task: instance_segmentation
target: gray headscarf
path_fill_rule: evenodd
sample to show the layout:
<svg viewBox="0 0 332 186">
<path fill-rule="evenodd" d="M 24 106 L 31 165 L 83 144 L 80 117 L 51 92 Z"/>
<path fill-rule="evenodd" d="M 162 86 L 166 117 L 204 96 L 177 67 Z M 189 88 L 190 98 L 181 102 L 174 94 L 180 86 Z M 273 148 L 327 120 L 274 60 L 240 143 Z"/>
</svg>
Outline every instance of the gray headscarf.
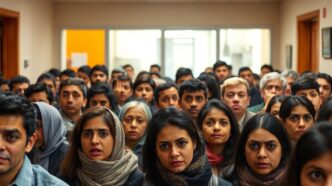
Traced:
<svg viewBox="0 0 332 186">
<path fill-rule="evenodd" d="M 56 108 L 48 104 L 41 102 L 32 103 L 38 107 L 41 114 L 41 119 L 43 127 L 44 141 L 44 148 L 43 150 L 39 152 L 37 163 L 43 167 L 47 170 L 48 170 L 49 160 L 49 156 L 60 147 L 60 146 L 66 139 L 66 130 L 59 112 Z"/>
<path fill-rule="evenodd" d="M 92 109 L 104 109 L 112 115 L 115 121 L 115 131 L 114 144 L 112 152 L 110 157 L 108 161 L 90 160 L 83 154 L 81 150 L 78 150 L 78 154 L 83 168 L 78 169 L 78 177 L 81 185 L 98 186 L 102 185 L 109 186 L 107 185 L 116 186 L 124 185 L 130 175 L 133 171 L 137 170 L 138 166 L 137 162 L 137 158 L 132 152 L 125 149 L 125 140 L 124 131 L 121 123 L 116 115 L 109 109 L 105 107 L 100 108 L 95 107 L 85 111 L 88 112 Z"/>
</svg>

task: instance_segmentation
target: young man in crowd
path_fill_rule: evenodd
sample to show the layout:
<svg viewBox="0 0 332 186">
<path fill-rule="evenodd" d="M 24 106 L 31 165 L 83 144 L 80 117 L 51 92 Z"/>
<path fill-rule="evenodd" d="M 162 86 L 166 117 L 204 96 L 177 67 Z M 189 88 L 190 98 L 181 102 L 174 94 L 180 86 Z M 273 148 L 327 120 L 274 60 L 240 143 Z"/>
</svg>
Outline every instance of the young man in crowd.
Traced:
<svg viewBox="0 0 332 186">
<path fill-rule="evenodd" d="M 24 96 L 24 93 L 26 89 L 30 86 L 30 82 L 28 78 L 24 76 L 19 75 L 14 77 L 10 80 L 10 82 L 9 87 L 11 92 L 13 92 L 19 95 Z"/>
<path fill-rule="evenodd" d="M 194 77 L 191 69 L 189 68 L 180 67 L 177 71 L 176 74 L 175 83 L 179 86 L 185 81 L 193 79 Z"/>
<path fill-rule="evenodd" d="M 133 84 L 131 80 L 128 76 L 120 76 L 112 82 L 112 88 L 115 95 L 117 97 L 118 105 L 121 106 L 125 103 L 126 100 L 132 96 L 133 92 Z"/>
<path fill-rule="evenodd" d="M 156 102 L 157 107 L 160 109 L 164 109 L 164 108 L 172 106 L 175 107 L 179 109 L 180 108 L 179 103 L 179 97 L 178 88 L 176 84 L 172 83 L 164 83 L 158 86 L 157 86 L 154 92 L 154 98 Z"/>
<path fill-rule="evenodd" d="M 106 66 L 104 65 L 95 65 L 91 70 L 90 74 L 90 78 L 91 82 L 92 85 L 98 82 L 102 82 L 107 83 L 108 81 L 109 72 Z"/>
<path fill-rule="evenodd" d="M 91 70 L 91 68 L 87 65 L 83 65 L 85 66 L 81 66 L 78 70 L 77 73 L 77 77 L 83 80 L 88 88 L 90 88 L 91 84 L 90 76 Z"/>
<path fill-rule="evenodd" d="M 16 186 L 25 185 L 67 185 L 67 184 L 50 174 L 44 169 L 41 166 L 32 164 L 26 154 L 31 151 L 37 138 L 35 131 L 35 115 L 33 107 L 25 97 L 8 93 L 6 94 L 0 94 L 0 185 L 18 185 Z"/>
<path fill-rule="evenodd" d="M 44 84 L 37 84 L 39 83 L 31 85 L 25 92 L 25 95 L 30 102 L 44 102 L 51 105 L 53 102 L 53 95 L 51 90 Z"/>
<path fill-rule="evenodd" d="M 186 112 L 190 115 L 192 119 L 196 121 L 199 112 L 204 105 L 208 100 L 207 98 L 208 90 L 206 84 L 197 79 L 191 79 L 193 80 L 188 80 L 183 82 L 180 87 L 179 90 L 179 95 L 180 99 L 179 101 L 181 109 Z"/>
<path fill-rule="evenodd" d="M 320 90 L 320 95 L 322 98 L 322 102 L 324 102 L 331 96 L 332 90 L 332 77 L 329 75 L 325 73 L 318 73 L 317 76 L 316 82 L 320 85 L 319 92 Z"/>
<path fill-rule="evenodd" d="M 214 73 L 217 77 L 219 79 L 217 79 L 219 83 L 224 81 L 225 79 L 231 75 L 231 70 L 230 72 L 229 66 L 226 62 L 222 61 L 216 61 L 218 62 L 214 63 L 213 68 Z"/>
</svg>

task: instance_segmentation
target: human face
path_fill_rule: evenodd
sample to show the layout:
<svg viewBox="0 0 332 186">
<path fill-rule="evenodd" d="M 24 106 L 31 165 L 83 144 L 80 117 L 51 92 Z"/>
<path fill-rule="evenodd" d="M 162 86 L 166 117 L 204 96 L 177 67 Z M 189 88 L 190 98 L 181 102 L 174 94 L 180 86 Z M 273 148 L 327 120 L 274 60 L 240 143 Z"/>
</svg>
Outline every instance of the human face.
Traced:
<svg viewBox="0 0 332 186">
<path fill-rule="evenodd" d="M 182 96 L 180 100 L 180 104 L 182 109 L 186 112 L 193 118 L 197 118 L 198 113 L 207 101 L 206 97 L 205 97 L 203 89 L 198 91 L 192 92 L 184 91 Z"/>
<path fill-rule="evenodd" d="M 60 94 L 60 106 L 63 111 L 68 115 L 76 115 L 81 113 L 81 109 L 86 106 L 86 100 L 83 96 L 83 93 L 79 87 L 75 85 L 68 85 L 63 87 L 62 88 Z"/>
<path fill-rule="evenodd" d="M 83 80 L 88 87 L 90 84 L 90 78 L 88 74 L 84 73 L 85 72 L 78 71 L 77 73 L 77 77 Z"/>
<path fill-rule="evenodd" d="M 300 181 L 302 186 L 331 186 L 332 184 L 332 163 L 331 165 L 332 159 L 332 152 L 327 152 L 329 153 L 325 153 L 321 156 L 319 158 L 308 161 L 303 167 L 300 174 Z"/>
<path fill-rule="evenodd" d="M 214 72 L 216 75 L 219 81 L 222 81 L 230 75 L 228 74 L 230 74 L 228 69 L 227 66 L 219 66 Z"/>
<path fill-rule="evenodd" d="M 178 90 L 174 87 L 170 87 L 172 88 L 166 89 L 164 90 L 159 92 L 158 105 L 159 108 L 162 109 L 171 106 L 175 106 L 173 107 L 179 108 L 179 99 Z"/>
<path fill-rule="evenodd" d="M 270 173 L 277 168 L 280 162 L 282 154 L 282 148 L 280 143 L 277 137 L 265 129 L 260 128 L 253 131 L 249 134 L 247 142 L 246 142 L 244 155 L 246 159 L 247 164 L 248 164 L 252 171 L 259 175 L 266 175 Z"/>
<path fill-rule="evenodd" d="M 7 84 L 2 84 L 0 88 L 1 92 L 9 92 L 10 90 L 9 85 Z"/>
<path fill-rule="evenodd" d="M 262 77 L 266 74 L 271 72 L 269 68 L 264 68 L 262 69 L 261 70 L 260 77 Z"/>
<path fill-rule="evenodd" d="M 194 78 L 190 75 L 184 75 L 182 76 L 178 79 L 176 83 L 178 84 L 176 85 L 180 85 L 185 81 L 191 80 Z"/>
<path fill-rule="evenodd" d="M 104 121 L 102 116 L 98 116 L 96 117 L 88 120 L 84 125 L 80 139 L 81 139 L 81 144 L 82 152 L 91 160 L 98 160 L 105 161 L 109 159 L 112 153 L 113 148 L 114 144 L 114 140 L 111 131 L 109 127 Z"/>
<path fill-rule="evenodd" d="M 128 77 L 131 79 L 133 79 L 134 73 L 134 69 L 131 67 L 129 66 L 124 69 L 127 73 Z"/>
<path fill-rule="evenodd" d="M 159 73 L 159 71 L 160 73 L 159 68 L 155 67 L 151 67 L 150 70 L 150 72 L 155 72 Z"/>
<path fill-rule="evenodd" d="M 239 76 L 242 78 L 247 80 L 250 85 L 253 85 L 254 78 L 252 72 L 249 70 L 245 70 L 247 71 L 242 71 Z"/>
<path fill-rule="evenodd" d="M 130 82 L 128 81 L 124 81 L 116 80 L 113 90 L 114 90 L 114 94 L 117 96 L 119 105 L 122 105 L 131 95 L 132 97 L 132 90 L 130 86 Z"/>
<path fill-rule="evenodd" d="M 291 95 L 291 86 L 294 84 L 295 80 L 295 79 L 289 76 L 287 77 L 286 78 L 287 84 L 284 95 L 289 96 Z"/>
<path fill-rule="evenodd" d="M 111 76 L 111 80 L 112 80 L 116 79 L 122 75 L 122 72 L 112 72 Z"/>
<path fill-rule="evenodd" d="M 31 94 L 28 98 L 29 101 L 32 102 L 43 102 L 49 104 L 51 103 L 49 101 L 47 95 L 43 90 L 42 92 L 38 92 Z"/>
<path fill-rule="evenodd" d="M 301 105 L 297 105 L 299 106 L 294 107 L 288 117 L 284 122 L 285 123 L 285 127 L 290 137 L 293 141 L 297 141 L 304 132 L 308 129 L 313 126 L 314 120 L 312 116 L 305 106 Z"/>
<path fill-rule="evenodd" d="M 151 102 L 153 98 L 153 89 L 149 83 L 142 83 L 136 87 L 135 92 L 134 92 L 136 97 L 142 98 L 147 104 L 151 104 Z"/>
<path fill-rule="evenodd" d="M 53 80 L 49 79 L 45 79 L 39 82 L 45 85 L 52 91 L 53 95 L 56 95 L 56 86 L 53 82 Z"/>
<path fill-rule="evenodd" d="M 89 106 L 92 107 L 98 106 L 100 107 L 104 107 L 102 106 L 109 108 L 111 108 L 110 102 L 109 101 L 105 94 L 101 93 L 97 94 L 96 94 L 90 98 L 89 102 Z"/>
<path fill-rule="evenodd" d="M 142 138 L 145 133 L 148 121 L 144 112 L 141 108 L 137 107 L 133 107 L 127 111 L 123 118 L 123 121 L 122 121 L 126 138 L 126 142 L 137 142 Z"/>
<path fill-rule="evenodd" d="M 238 84 L 236 85 L 230 85 L 225 87 L 224 90 L 224 94 L 223 99 L 226 104 L 231 108 L 233 112 L 237 117 L 238 118 L 240 118 L 246 113 L 247 107 L 248 106 L 250 102 L 250 98 L 248 94 L 248 91 L 245 85 L 243 84 Z"/>
<path fill-rule="evenodd" d="M 169 171 L 173 173 L 180 173 L 184 171 L 190 164 L 193 158 L 194 151 L 196 147 L 196 142 L 191 139 L 187 131 L 178 127 L 169 124 L 162 128 L 157 136 L 156 145 L 156 153 L 159 160 L 162 166 Z"/>
<path fill-rule="evenodd" d="M 45 144 L 44 135 L 43 128 L 43 124 L 41 120 L 39 119 L 38 118 L 35 124 L 36 124 L 36 133 L 37 137 L 36 142 L 35 144 L 37 148 L 42 148 Z"/>
<path fill-rule="evenodd" d="M 306 89 L 304 90 L 300 90 L 296 92 L 296 95 L 301 96 L 303 96 L 307 98 L 311 101 L 315 108 L 316 112 L 318 112 L 322 102 L 322 97 L 320 97 L 319 93 L 315 90 L 317 89 Z"/>
<path fill-rule="evenodd" d="M 316 82 L 317 80 L 317 82 L 320 86 L 319 90 L 320 92 L 320 96 L 321 96 L 323 101 L 326 101 L 331 95 L 331 86 L 326 79 L 322 78 L 317 78 Z"/>
<path fill-rule="evenodd" d="M 268 102 L 273 96 L 277 95 L 281 95 L 283 92 L 282 85 L 282 81 L 278 79 L 273 79 L 275 80 L 271 80 L 266 83 L 265 87 L 261 90 L 261 94 L 263 98 L 265 103 L 269 103 Z"/>
<path fill-rule="evenodd" d="M 0 118 L 0 177 L 5 179 L 6 178 L 10 178 L 14 179 L 17 174 L 22 167 L 25 153 L 30 152 L 34 144 L 36 139 L 36 135 L 34 134 L 27 139 L 26 131 L 24 127 L 23 118 L 22 116 L 12 115 L 1 115 Z M 12 182 L 12 180 L 8 180 L 8 184 Z"/>
<path fill-rule="evenodd" d="M 202 130 L 204 138 L 209 147 L 222 147 L 226 144 L 230 137 L 231 133 L 231 124 L 229 119 L 226 114 L 222 111 L 216 108 L 212 108 L 207 114 L 204 119 L 202 125 Z"/>
<path fill-rule="evenodd" d="M 272 105 L 274 106 L 271 107 L 270 114 L 271 114 L 279 119 L 281 119 L 279 117 L 279 113 L 281 105 L 281 104 L 282 103 L 278 102 Z"/>
<path fill-rule="evenodd" d="M 17 83 L 13 85 L 12 92 L 17 93 L 19 95 L 24 96 L 25 89 L 26 90 L 29 86 L 29 84 L 27 83 Z"/>
<path fill-rule="evenodd" d="M 107 80 L 107 77 L 105 73 L 101 71 L 97 70 L 93 71 L 93 72 L 91 76 L 91 81 L 94 85 L 96 82 L 105 82 L 106 84 Z"/>
</svg>

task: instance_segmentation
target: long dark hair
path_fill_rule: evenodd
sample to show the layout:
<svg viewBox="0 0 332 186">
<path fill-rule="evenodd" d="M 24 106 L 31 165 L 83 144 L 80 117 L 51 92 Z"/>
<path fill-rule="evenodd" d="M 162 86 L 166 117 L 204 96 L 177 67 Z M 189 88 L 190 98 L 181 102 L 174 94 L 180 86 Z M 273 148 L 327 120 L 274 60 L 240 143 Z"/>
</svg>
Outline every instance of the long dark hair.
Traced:
<svg viewBox="0 0 332 186">
<path fill-rule="evenodd" d="M 307 109 L 314 119 L 316 115 L 316 112 L 314 106 L 311 101 L 309 101 L 306 97 L 302 96 L 288 96 L 281 105 L 279 115 L 280 117 L 283 121 L 285 124 L 286 119 L 290 116 L 291 112 L 294 108 L 295 107 L 299 105 L 302 105 L 307 108 Z"/>
<path fill-rule="evenodd" d="M 178 127 L 178 128 L 186 130 L 191 139 L 196 142 L 195 152 L 199 152 L 204 153 L 204 145 L 200 134 L 194 122 L 187 114 L 172 107 L 167 108 L 163 109 L 158 112 L 153 116 L 148 125 L 147 131 L 147 135 L 145 143 L 143 149 L 143 169 L 146 174 L 146 179 L 154 183 L 159 176 L 159 171 L 157 167 L 157 163 L 158 158 L 156 154 L 156 143 L 157 137 L 160 132 L 165 126 L 170 125 Z"/>
<path fill-rule="evenodd" d="M 291 159 L 290 166 L 288 170 L 287 177 L 286 185 L 296 186 L 301 186 L 300 180 L 300 176 L 302 169 L 305 164 L 311 160 L 316 159 L 328 152 L 332 151 L 332 122 L 319 122 L 313 127 L 306 131 L 299 139 L 297 143 Z M 326 163 L 331 163 L 330 161 Z"/>
<path fill-rule="evenodd" d="M 234 162 L 236 146 L 238 142 L 238 140 L 240 136 L 239 126 L 237 121 L 233 113 L 230 108 L 219 100 L 215 99 L 212 99 L 205 104 L 199 113 L 197 119 L 197 124 L 198 128 L 202 129 L 203 122 L 207 114 L 210 112 L 212 108 L 215 108 L 225 113 L 225 114 L 228 118 L 231 126 L 230 137 L 226 143 L 223 151 L 222 154 L 224 161 L 222 166 L 225 166 L 230 164 Z"/>
<path fill-rule="evenodd" d="M 265 182 L 266 180 L 267 182 L 271 181 L 275 183 L 280 183 L 284 178 L 284 176 L 280 176 L 286 168 L 287 164 L 291 151 L 291 145 L 289 137 L 287 132 L 283 126 L 280 120 L 268 113 L 261 113 L 263 114 L 258 114 L 249 119 L 242 131 L 240 138 L 235 160 L 235 171 L 239 179 L 243 179 L 244 176 L 248 176 L 249 180 L 256 184 Z M 247 142 L 249 135 L 255 130 L 260 128 L 265 129 L 271 133 L 279 140 L 282 150 L 282 156 L 278 167 L 274 170 L 270 174 L 265 176 L 261 176 L 256 174 L 249 168 L 248 164 L 244 155 L 245 151 L 245 146 Z M 269 179 L 263 178 L 273 174 L 278 174 Z"/>
</svg>

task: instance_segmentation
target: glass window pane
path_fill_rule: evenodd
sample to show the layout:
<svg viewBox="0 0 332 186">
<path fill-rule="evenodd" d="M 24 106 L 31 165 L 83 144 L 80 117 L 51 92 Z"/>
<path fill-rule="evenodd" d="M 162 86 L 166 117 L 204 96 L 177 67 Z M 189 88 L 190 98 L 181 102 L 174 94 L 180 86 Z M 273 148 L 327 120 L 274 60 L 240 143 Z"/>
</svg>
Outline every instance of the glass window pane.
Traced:
<svg viewBox="0 0 332 186">
<path fill-rule="evenodd" d="M 193 72 L 195 77 L 197 77 L 207 67 L 212 65 L 216 60 L 216 30 L 166 30 L 165 33 L 165 75 L 175 80 L 175 76 L 176 70 L 180 67 L 186 67 L 191 68 Z"/>
<path fill-rule="evenodd" d="M 65 40 L 64 42 L 65 46 L 64 56 L 65 54 L 64 68 L 69 68 L 76 69 L 83 65 L 88 65 L 92 67 L 97 64 L 105 64 L 105 30 L 85 30 L 81 29 L 79 30 L 64 30 Z"/>
<path fill-rule="evenodd" d="M 237 75 L 239 68 L 243 66 L 249 66 L 255 73 L 259 73 L 261 65 L 266 64 L 271 64 L 271 44 L 270 29 L 220 29 L 220 50 L 219 52 L 220 56 L 220 60 L 222 60 L 233 66 L 233 74 Z"/>
<path fill-rule="evenodd" d="M 116 67 L 120 67 L 126 64 L 130 64 L 134 67 L 135 71 L 135 77 L 140 71 L 144 70 L 148 71 L 151 64 L 160 64 L 160 50 L 161 30 L 109 30 L 109 49 L 110 69 Z"/>
</svg>

